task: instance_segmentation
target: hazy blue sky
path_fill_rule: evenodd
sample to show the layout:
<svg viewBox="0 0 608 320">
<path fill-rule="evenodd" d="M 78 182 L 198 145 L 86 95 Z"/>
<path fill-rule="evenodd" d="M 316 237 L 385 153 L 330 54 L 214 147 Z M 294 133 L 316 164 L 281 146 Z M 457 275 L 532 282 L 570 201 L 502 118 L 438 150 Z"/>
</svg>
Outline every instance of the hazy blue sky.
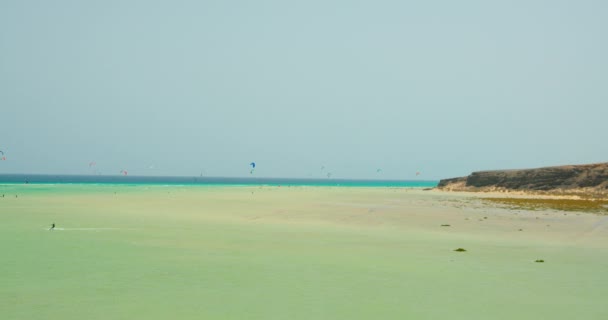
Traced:
<svg viewBox="0 0 608 320">
<path fill-rule="evenodd" d="M 180 175 L 249 176 L 249 162 L 257 161 L 256 177 L 321 177 L 321 165 L 336 178 L 372 178 L 411 179 L 421 170 L 419 178 L 432 179 L 463 175 L 475 170 L 526 167 L 608 161 L 608 1 L 381 1 L 261 1 L 169 1 L 1 0 L 0 5 L 0 148 L 8 159 L 0 162 L 0 173 L 90 173 L 89 161 L 96 161 L 95 170 L 108 175 L 127 169 L 131 175 Z"/>
</svg>

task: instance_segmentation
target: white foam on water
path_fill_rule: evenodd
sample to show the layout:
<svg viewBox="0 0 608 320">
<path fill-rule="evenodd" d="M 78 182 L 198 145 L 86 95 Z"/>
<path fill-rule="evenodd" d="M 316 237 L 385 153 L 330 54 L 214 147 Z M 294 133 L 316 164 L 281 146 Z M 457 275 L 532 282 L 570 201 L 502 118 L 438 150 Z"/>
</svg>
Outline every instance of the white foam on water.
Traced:
<svg viewBox="0 0 608 320">
<path fill-rule="evenodd" d="M 61 228 L 57 227 L 53 229 L 48 228 L 44 228 L 44 230 L 51 231 L 99 231 L 118 230 L 135 230 L 132 228 L 106 228 L 102 227 L 76 228 Z"/>
</svg>

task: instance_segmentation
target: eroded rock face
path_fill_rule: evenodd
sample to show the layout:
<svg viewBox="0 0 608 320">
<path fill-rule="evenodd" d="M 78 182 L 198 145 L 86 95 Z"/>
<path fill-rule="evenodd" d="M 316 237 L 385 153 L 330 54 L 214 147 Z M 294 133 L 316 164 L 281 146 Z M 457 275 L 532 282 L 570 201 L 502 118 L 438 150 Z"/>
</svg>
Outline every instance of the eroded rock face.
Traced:
<svg viewBox="0 0 608 320">
<path fill-rule="evenodd" d="M 529 190 L 538 191 L 543 191 L 560 190 L 564 191 L 582 189 L 586 189 L 587 191 L 608 192 L 608 163 L 599 163 L 601 164 L 575 165 L 516 170 L 503 170 L 474 172 L 470 175 L 465 177 L 446 179 L 440 181 L 438 188 L 442 189 L 464 191 L 507 190 L 516 190 L 525 191 Z"/>
<path fill-rule="evenodd" d="M 457 184 L 465 186 L 467 179 L 467 177 L 459 177 L 455 178 L 445 179 L 440 180 L 439 185 L 438 183 L 438 188 L 444 188 L 457 185 Z"/>
</svg>

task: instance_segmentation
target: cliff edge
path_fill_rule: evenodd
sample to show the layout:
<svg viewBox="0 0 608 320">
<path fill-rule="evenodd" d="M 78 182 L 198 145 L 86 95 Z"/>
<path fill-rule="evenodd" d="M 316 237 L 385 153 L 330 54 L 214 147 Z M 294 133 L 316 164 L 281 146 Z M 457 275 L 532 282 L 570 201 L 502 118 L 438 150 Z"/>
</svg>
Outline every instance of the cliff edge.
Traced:
<svg viewBox="0 0 608 320">
<path fill-rule="evenodd" d="M 502 170 L 474 172 L 468 176 L 441 180 L 438 185 L 438 189 L 454 191 L 520 191 L 536 193 L 583 195 L 603 198 L 608 197 L 608 163 L 597 163 L 599 164 L 572 165 L 515 170 Z"/>
</svg>

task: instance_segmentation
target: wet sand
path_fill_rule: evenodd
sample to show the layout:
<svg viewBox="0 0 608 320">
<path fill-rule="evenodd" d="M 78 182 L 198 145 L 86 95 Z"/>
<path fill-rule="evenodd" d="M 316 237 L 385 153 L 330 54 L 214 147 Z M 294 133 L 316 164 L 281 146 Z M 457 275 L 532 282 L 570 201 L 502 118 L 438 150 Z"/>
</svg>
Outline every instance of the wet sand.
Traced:
<svg viewBox="0 0 608 320">
<path fill-rule="evenodd" d="M 8 319 L 106 319 L 131 317 L 153 319 L 442 319 L 607 319 L 604 297 L 608 296 L 608 281 L 604 275 L 608 267 L 608 216 L 577 212 L 512 210 L 482 202 L 474 195 L 413 189 L 313 187 L 206 187 L 32 185 L 0 187 L 6 198 L 0 198 L 0 249 L 3 255 L 0 311 Z M 57 223 L 56 230 L 49 231 L 50 224 Z M 463 247 L 467 252 L 453 251 Z"/>
</svg>

